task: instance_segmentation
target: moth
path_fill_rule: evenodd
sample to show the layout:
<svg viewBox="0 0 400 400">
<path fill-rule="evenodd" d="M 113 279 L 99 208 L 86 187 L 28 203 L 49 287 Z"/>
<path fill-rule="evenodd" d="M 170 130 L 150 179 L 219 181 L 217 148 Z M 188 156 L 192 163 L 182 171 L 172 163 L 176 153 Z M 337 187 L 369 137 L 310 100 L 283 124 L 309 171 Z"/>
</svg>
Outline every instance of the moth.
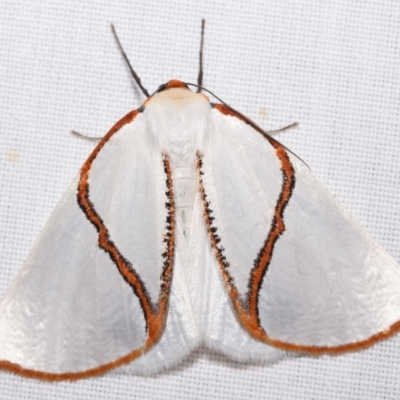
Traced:
<svg viewBox="0 0 400 400">
<path fill-rule="evenodd" d="M 51 380 L 86 378 L 128 364 L 132 373 L 152 373 L 179 362 L 201 343 L 238 360 L 277 360 L 287 351 L 314 354 L 335 354 L 364 348 L 400 330 L 400 269 L 398 263 L 376 242 L 312 175 L 304 163 L 269 134 L 225 103 L 212 103 L 204 93 L 201 67 L 197 86 L 171 79 L 150 96 L 131 67 L 134 78 L 147 98 L 141 107 L 128 113 L 109 130 L 89 157 L 57 206 L 0 306 L 0 368 L 29 377 Z"/>
</svg>

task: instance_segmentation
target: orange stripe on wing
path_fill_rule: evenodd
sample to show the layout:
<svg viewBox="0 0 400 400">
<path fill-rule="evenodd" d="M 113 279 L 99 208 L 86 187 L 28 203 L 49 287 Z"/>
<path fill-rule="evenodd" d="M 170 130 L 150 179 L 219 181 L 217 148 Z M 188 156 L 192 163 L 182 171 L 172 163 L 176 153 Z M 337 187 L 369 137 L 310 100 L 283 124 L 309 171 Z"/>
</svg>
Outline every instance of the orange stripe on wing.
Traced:
<svg viewBox="0 0 400 400">
<path fill-rule="evenodd" d="M 285 230 L 285 225 L 283 216 L 285 208 L 288 204 L 293 192 L 295 184 L 295 171 L 284 148 L 276 142 L 270 143 L 275 149 L 276 154 L 281 164 L 281 169 L 283 180 L 281 192 L 275 207 L 272 225 L 268 235 L 256 259 L 254 268 L 251 270 L 248 298 L 248 312 L 251 316 L 251 321 L 252 327 L 256 323 L 262 329 L 260 326 L 258 306 L 259 293 L 261 288 L 262 282 L 270 264 L 276 242 Z M 257 335 L 265 336 L 265 332 L 262 333 L 257 331 Z"/>
<path fill-rule="evenodd" d="M 214 105 L 213 103 L 213 108 L 217 109 L 220 112 L 225 115 L 229 115 L 239 119 L 245 122 L 246 122 L 240 114 L 239 114 L 235 111 L 224 104 L 215 103 Z"/>
<path fill-rule="evenodd" d="M 79 372 L 53 373 L 24 368 L 18 364 L 7 361 L 0 361 L 0 368 L 25 377 L 49 381 L 74 380 L 87 378 L 95 376 L 101 375 L 110 370 L 119 367 L 132 361 L 143 354 L 143 349 L 140 348 L 133 351 L 127 355 L 120 358 L 112 362 L 104 364 L 98 367 Z"/>
<path fill-rule="evenodd" d="M 169 296 L 172 280 L 173 269 L 175 250 L 175 226 L 176 222 L 175 211 L 175 206 L 171 165 L 168 157 L 164 154 L 164 170 L 167 178 L 166 180 L 168 203 L 166 204 L 168 212 L 166 221 L 167 225 L 167 231 L 165 235 L 166 246 L 166 250 L 164 254 L 163 253 L 164 259 L 163 269 L 161 275 L 161 279 L 162 283 L 156 313 L 152 314 L 148 322 L 149 329 L 148 334 L 148 338 L 145 345 L 145 349 L 148 349 L 156 343 L 160 338 L 164 328 L 168 309 L 168 304 Z"/>
<path fill-rule="evenodd" d="M 94 150 L 81 169 L 81 173 L 80 180 L 78 184 L 78 190 L 77 199 L 80 207 L 88 219 L 94 226 L 99 233 L 98 243 L 99 247 L 108 253 L 113 262 L 115 263 L 119 271 L 128 284 L 130 284 L 138 297 L 145 316 L 147 324 L 152 312 L 152 307 L 143 283 L 138 275 L 132 268 L 129 262 L 124 258 L 115 245 L 110 239 L 108 230 L 89 198 L 89 176 L 90 170 L 94 161 L 101 150 L 114 134 L 120 130 L 123 126 L 133 121 L 138 114 L 137 109 L 124 117 L 114 125 Z"/>
<path fill-rule="evenodd" d="M 326 353 L 333 355 L 335 355 L 347 352 L 355 351 L 367 348 L 382 340 L 388 339 L 400 331 L 400 321 L 397 321 L 388 328 L 375 334 L 364 340 L 336 346 L 308 346 L 285 342 L 267 337 L 265 341 L 269 344 L 287 351 L 295 351 L 303 353 L 309 353 L 315 355 L 320 355 Z"/>
</svg>

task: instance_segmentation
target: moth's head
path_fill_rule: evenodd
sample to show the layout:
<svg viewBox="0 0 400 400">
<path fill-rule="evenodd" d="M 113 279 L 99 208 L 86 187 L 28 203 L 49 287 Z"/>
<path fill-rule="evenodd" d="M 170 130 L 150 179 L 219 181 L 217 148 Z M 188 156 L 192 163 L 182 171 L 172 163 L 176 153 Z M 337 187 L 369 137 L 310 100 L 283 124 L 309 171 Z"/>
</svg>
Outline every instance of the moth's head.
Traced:
<svg viewBox="0 0 400 400">
<path fill-rule="evenodd" d="M 156 92 L 157 93 L 159 93 L 166 90 L 176 88 L 182 88 L 189 89 L 188 85 L 180 80 L 173 79 L 164 84 L 160 85 Z"/>
<path fill-rule="evenodd" d="M 205 102 L 209 103 L 208 97 L 202 93 L 198 93 L 191 90 L 187 84 L 179 80 L 173 79 L 164 84 L 160 85 L 156 92 L 152 95 L 145 101 L 144 106 L 146 106 L 150 103 L 156 102 L 160 104 L 172 101 L 176 104 L 180 105 L 187 102 L 192 101 L 200 100 L 202 102 L 207 101 Z"/>
</svg>

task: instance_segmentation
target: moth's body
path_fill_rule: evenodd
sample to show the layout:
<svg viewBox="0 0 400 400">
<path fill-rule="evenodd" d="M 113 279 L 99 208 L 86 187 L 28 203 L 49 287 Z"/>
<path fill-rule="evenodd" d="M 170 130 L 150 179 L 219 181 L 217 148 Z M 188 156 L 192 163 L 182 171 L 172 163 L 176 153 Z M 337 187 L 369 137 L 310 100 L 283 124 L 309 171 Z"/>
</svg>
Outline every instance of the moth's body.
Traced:
<svg viewBox="0 0 400 400">
<path fill-rule="evenodd" d="M 174 170 L 174 176 L 175 204 L 177 223 L 182 230 L 186 239 L 182 246 L 186 248 L 190 233 L 190 227 L 196 195 L 198 194 L 198 173 L 196 167 L 196 155 L 198 151 L 202 151 L 209 134 L 209 126 L 211 107 L 208 98 L 200 93 L 195 93 L 185 88 L 177 87 L 155 94 L 146 104 L 143 116 L 148 118 L 149 129 L 159 149 L 168 155 Z M 168 121 L 162 125 L 158 121 Z"/>
<path fill-rule="evenodd" d="M 153 373 L 178 362 L 202 343 L 238 360 L 276 360 L 287 355 L 281 349 L 316 354 L 342 352 L 364 348 L 400 330 L 400 267 L 311 175 L 309 170 L 280 144 L 226 105 L 210 103 L 204 95 L 191 92 L 183 82 L 170 81 L 138 109 L 129 113 L 114 125 L 94 150 L 54 211 L 11 288 L 0 305 L 0 367 L 26 376 L 52 380 L 85 378 L 127 364 L 127 371 L 135 373 Z"/>
</svg>

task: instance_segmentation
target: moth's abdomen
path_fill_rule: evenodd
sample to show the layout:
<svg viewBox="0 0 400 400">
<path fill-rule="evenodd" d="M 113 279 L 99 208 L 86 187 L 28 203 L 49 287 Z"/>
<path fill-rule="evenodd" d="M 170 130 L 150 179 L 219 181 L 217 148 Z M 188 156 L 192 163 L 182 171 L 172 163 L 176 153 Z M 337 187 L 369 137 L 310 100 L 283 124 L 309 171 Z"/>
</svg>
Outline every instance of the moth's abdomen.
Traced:
<svg viewBox="0 0 400 400">
<path fill-rule="evenodd" d="M 187 243 L 188 243 L 195 199 L 198 187 L 198 180 L 195 165 L 190 166 L 179 166 L 174 169 L 173 174 L 175 197 L 175 204 L 177 224 L 181 227 L 182 230 Z"/>
</svg>

